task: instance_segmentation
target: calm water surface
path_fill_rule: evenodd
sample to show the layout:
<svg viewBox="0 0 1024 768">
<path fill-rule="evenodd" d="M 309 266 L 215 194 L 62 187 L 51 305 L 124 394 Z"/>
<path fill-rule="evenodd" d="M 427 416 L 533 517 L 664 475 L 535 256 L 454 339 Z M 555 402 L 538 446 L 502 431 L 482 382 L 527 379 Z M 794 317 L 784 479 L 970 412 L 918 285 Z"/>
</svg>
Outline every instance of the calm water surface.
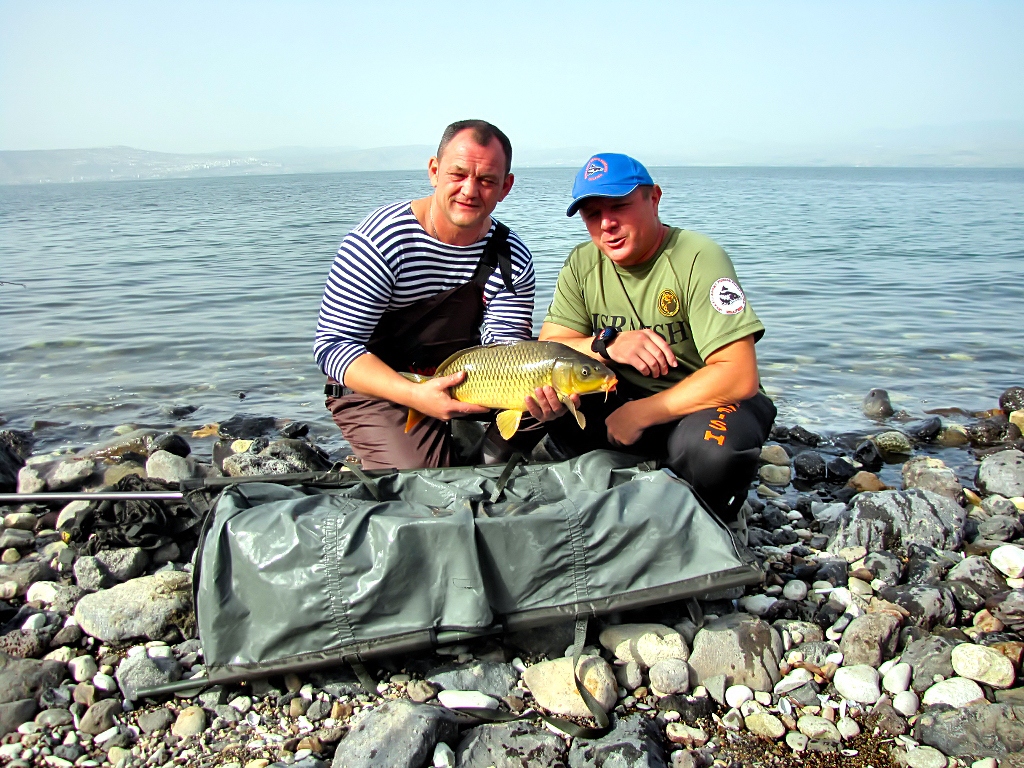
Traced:
<svg viewBox="0 0 1024 768">
<path fill-rule="evenodd" d="M 428 193 L 424 173 L 400 172 L 0 187 L 0 280 L 25 284 L 0 286 L 0 422 L 21 430 L 35 427 L 40 449 L 99 442 L 118 424 L 189 428 L 244 412 L 309 421 L 323 446 L 334 451 L 343 445 L 322 405 L 322 378 L 312 361 L 311 344 L 322 286 L 339 241 L 372 207 Z M 730 254 L 750 300 L 768 329 L 757 349 L 765 386 L 780 407 L 780 422 L 826 432 L 870 429 L 859 402 L 871 387 L 886 387 L 897 406 L 917 415 L 932 407 L 990 408 L 1001 390 L 1024 380 L 1024 170 L 738 169 L 666 168 L 653 171 L 665 191 L 661 212 L 666 222 L 703 232 L 722 244 Z M 543 318 L 559 267 L 573 245 L 586 238 L 580 221 L 564 217 L 573 171 L 529 168 L 518 173 L 514 190 L 496 214 L 518 232 L 535 254 L 538 278 L 536 328 Z M 169 413 L 178 404 L 199 408 L 180 422 Z"/>
</svg>

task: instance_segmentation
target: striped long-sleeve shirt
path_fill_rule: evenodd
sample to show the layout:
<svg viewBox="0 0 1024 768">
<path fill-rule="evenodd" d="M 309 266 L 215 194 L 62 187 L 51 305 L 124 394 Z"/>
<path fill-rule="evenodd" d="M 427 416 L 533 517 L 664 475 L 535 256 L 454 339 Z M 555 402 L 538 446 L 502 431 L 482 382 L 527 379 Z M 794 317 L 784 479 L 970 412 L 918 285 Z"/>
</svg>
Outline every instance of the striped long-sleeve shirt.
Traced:
<svg viewBox="0 0 1024 768">
<path fill-rule="evenodd" d="M 466 246 L 449 245 L 430 237 L 416 219 L 407 201 L 378 208 L 343 238 L 325 285 L 314 343 L 314 355 L 320 370 L 342 383 L 349 365 L 358 357 L 368 352 L 366 344 L 385 311 L 399 309 L 471 281 L 494 225 L 482 241 Z M 531 338 L 535 283 L 531 252 L 513 232 L 507 239 L 511 247 L 514 295 L 504 287 L 499 271 L 495 269 L 484 287 L 485 309 L 481 332 L 483 343 L 522 340 Z"/>
</svg>

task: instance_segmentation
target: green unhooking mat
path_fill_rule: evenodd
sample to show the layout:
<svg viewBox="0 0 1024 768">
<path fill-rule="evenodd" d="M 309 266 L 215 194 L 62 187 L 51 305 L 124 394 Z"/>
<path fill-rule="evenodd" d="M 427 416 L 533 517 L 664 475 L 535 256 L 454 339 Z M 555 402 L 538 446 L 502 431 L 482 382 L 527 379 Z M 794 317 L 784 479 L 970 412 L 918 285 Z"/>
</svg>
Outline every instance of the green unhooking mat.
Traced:
<svg viewBox="0 0 1024 768">
<path fill-rule="evenodd" d="M 689 486 L 666 471 L 635 464 L 635 457 L 600 451 L 560 463 L 385 472 L 359 478 L 349 472 L 332 473 L 293 487 L 271 482 L 240 482 L 225 488 L 208 520 L 197 557 L 196 594 L 199 632 L 211 681 L 219 682 L 425 648 L 447 639 L 519 629 L 664 602 L 761 580 L 761 570 L 740 554 L 729 531 L 699 503 Z"/>
</svg>

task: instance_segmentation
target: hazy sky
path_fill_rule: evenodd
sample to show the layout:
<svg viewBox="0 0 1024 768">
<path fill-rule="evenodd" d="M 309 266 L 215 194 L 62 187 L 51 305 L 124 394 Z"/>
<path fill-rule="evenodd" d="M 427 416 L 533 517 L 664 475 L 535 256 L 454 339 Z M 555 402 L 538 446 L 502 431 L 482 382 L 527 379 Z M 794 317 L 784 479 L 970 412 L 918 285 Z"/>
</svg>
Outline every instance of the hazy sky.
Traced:
<svg viewBox="0 0 1024 768">
<path fill-rule="evenodd" d="M 163 151 L 255 150 L 288 145 L 369 147 L 435 143 L 445 123 L 467 117 L 482 117 L 500 125 L 520 148 L 606 146 L 625 151 L 682 151 L 698 146 L 799 144 L 861 140 L 885 132 L 961 123 L 1024 120 L 1024 2 L 620 2 L 333 2 L 64 2 L 0 0 L 0 149 L 44 149 L 125 145 Z"/>
</svg>

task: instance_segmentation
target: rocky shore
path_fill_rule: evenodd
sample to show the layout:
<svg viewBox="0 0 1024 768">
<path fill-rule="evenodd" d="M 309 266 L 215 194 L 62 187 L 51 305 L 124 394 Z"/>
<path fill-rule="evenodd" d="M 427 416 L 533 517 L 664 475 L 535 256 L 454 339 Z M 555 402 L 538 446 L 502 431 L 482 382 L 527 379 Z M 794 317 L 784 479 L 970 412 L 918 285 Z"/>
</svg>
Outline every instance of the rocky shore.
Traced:
<svg viewBox="0 0 1024 768">
<path fill-rule="evenodd" d="M 572 676 L 572 626 L 558 626 L 385 660 L 369 666 L 379 685 L 367 693 L 346 668 L 182 691 L 156 699 L 138 699 L 138 689 L 205 674 L 192 606 L 191 559 L 199 533 L 198 519 L 182 502 L 25 502 L 0 508 L 0 764 L 11 766 L 278 766 L 354 768 L 381 766 L 703 768 L 747 765 L 894 766 L 917 768 L 1024 766 L 1024 687 L 1019 679 L 1024 648 L 1024 388 L 1012 388 L 989 413 L 935 415 L 917 422 L 893 410 L 883 390 L 869 392 L 863 408 L 879 427 L 872 434 L 820 436 L 798 427 L 774 429 L 749 498 L 747 541 L 767 575 L 758 586 L 701 596 L 702 618 L 679 603 L 595 620 L 576 672 L 613 721 L 611 731 L 597 739 L 572 738 L 529 713 L 539 711 L 592 723 Z M 242 416 L 214 425 L 184 425 L 170 433 L 121 427 L 109 442 L 70 453 L 34 454 L 31 432 L 0 431 L 0 492 L 40 493 L 100 490 L 175 490 L 182 479 L 326 470 L 333 464 L 301 424 Z M 459 711 L 468 707 L 525 716 L 509 723 L 484 723 Z"/>
</svg>

